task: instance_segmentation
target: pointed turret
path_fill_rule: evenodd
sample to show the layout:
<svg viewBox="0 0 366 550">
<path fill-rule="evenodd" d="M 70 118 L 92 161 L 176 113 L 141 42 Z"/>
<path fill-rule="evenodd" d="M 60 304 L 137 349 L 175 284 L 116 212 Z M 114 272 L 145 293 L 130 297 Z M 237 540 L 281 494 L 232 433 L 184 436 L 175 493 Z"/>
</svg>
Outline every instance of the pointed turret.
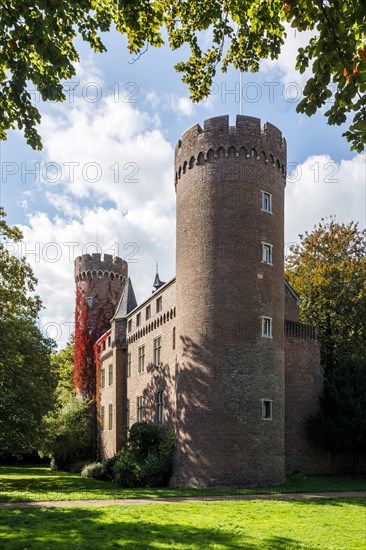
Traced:
<svg viewBox="0 0 366 550">
<path fill-rule="evenodd" d="M 159 276 L 158 269 L 158 264 L 156 264 L 156 274 L 155 279 L 153 285 L 153 286 L 155 290 L 153 292 L 157 291 L 159 288 L 165 284 L 165 282 L 161 281 Z"/>
<path fill-rule="evenodd" d="M 112 320 L 125 318 L 137 305 L 137 301 L 136 300 L 135 295 L 130 277 L 129 276 L 120 300 L 115 314 Z"/>
</svg>

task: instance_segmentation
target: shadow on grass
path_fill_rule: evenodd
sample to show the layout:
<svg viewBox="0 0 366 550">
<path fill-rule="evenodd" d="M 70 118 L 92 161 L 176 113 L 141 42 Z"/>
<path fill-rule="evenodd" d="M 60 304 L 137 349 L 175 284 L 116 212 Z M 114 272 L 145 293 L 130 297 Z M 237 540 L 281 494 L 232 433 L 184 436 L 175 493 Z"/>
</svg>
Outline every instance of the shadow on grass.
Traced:
<svg viewBox="0 0 366 550">
<path fill-rule="evenodd" d="M 57 550 L 84 549 L 91 547 L 95 550 L 102 549 L 121 548 L 125 550 L 144 550 L 169 548 L 183 550 L 214 550 L 218 545 L 221 550 L 263 549 L 304 550 L 321 550 L 321 545 L 304 545 L 303 541 L 286 536 L 265 536 L 262 531 L 255 536 L 252 528 L 246 528 L 244 519 L 242 525 L 226 526 L 200 526 L 200 517 L 196 510 L 197 523 L 193 525 L 185 522 L 185 515 L 181 508 L 175 516 L 159 507 L 157 515 L 150 520 L 145 508 L 126 509 L 113 507 L 111 515 L 100 510 L 75 508 L 71 509 L 8 510 L 2 512 L 2 524 L 7 526 L 0 529 L 7 550 L 26 549 L 53 549 Z"/>
</svg>

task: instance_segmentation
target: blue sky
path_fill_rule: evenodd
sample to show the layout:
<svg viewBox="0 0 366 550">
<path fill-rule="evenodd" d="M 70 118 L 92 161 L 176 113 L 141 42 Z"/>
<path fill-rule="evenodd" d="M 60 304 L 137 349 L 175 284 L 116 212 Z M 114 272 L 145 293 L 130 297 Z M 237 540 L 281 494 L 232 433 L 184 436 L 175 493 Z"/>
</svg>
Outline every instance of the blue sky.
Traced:
<svg viewBox="0 0 366 550">
<path fill-rule="evenodd" d="M 19 225 L 24 233 L 24 244 L 14 251 L 26 256 L 39 280 L 38 291 L 45 306 L 40 319 L 41 329 L 63 345 L 72 329 L 74 301 L 73 259 L 82 252 L 114 253 L 127 259 L 138 301 L 142 301 L 151 291 L 157 261 L 162 280 L 167 280 L 175 274 L 175 206 L 173 159 L 175 143 L 186 128 L 213 116 L 228 114 L 232 125 L 239 111 L 239 74 L 232 69 L 227 74 L 219 73 L 215 79 L 210 99 L 200 104 L 191 104 L 186 86 L 172 66 L 186 55 L 184 51 L 172 52 L 166 47 L 149 50 L 133 63 L 126 49 L 125 40 L 113 32 L 105 36 L 108 53 L 92 54 L 84 45 L 80 45 L 81 57 L 76 77 L 67 83 L 68 99 L 62 104 L 42 104 L 34 93 L 42 114 L 40 132 L 44 140 L 43 152 L 35 152 L 28 146 L 20 132 L 14 130 L 1 145 L 1 174 L 0 203 L 6 208 L 9 223 Z M 328 126 L 322 112 L 310 118 L 295 113 L 306 77 L 293 71 L 296 49 L 304 40 L 291 29 L 281 57 L 277 62 L 263 62 L 260 73 L 243 75 L 243 113 L 271 122 L 282 130 L 288 145 L 288 179 L 286 193 L 286 243 L 297 241 L 298 234 L 310 229 L 323 218 L 333 215 L 341 222 L 358 221 L 363 229 L 366 219 L 366 156 L 350 152 L 348 143 L 341 136 L 343 128 Z"/>
</svg>

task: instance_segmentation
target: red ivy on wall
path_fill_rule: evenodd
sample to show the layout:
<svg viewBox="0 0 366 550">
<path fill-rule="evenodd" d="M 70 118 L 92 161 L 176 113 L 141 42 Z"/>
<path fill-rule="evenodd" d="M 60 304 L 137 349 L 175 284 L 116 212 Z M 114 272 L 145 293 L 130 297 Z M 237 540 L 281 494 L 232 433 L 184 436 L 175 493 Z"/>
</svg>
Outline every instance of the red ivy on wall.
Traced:
<svg viewBox="0 0 366 550">
<path fill-rule="evenodd" d="M 93 380 L 91 380 L 91 366 L 90 362 L 93 358 L 92 339 L 92 335 L 88 330 L 88 307 L 86 299 L 90 289 L 90 281 L 85 292 L 80 285 L 76 285 L 75 331 L 74 364 L 74 384 L 77 391 L 84 396 L 94 397 L 92 392 L 93 384 Z"/>
</svg>

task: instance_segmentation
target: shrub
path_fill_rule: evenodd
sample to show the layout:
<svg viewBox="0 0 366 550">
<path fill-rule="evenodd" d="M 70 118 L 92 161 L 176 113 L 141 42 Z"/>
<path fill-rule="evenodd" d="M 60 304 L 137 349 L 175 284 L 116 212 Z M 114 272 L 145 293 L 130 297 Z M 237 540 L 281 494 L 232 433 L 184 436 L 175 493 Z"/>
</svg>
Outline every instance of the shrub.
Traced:
<svg viewBox="0 0 366 550">
<path fill-rule="evenodd" d="M 150 455 L 144 462 L 141 469 L 141 481 L 144 486 L 153 487 L 160 487 L 165 485 L 170 471 L 170 464 L 168 461 L 161 458 L 156 455 Z"/>
<path fill-rule="evenodd" d="M 118 456 L 114 464 L 113 469 L 113 479 L 116 483 L 118 485 L 122 487 L 138 487 L 141 483 L 141 465 L 132 452 L 128 449 L 124 449 Z"/>
<path fill-rule="evenodd" d="M 104 461 L 103 462 L 105 474 L 105 479 L 108 480 L 113 480 L 114 478 L 114 474 L 113 469 L 114 471 L 114 466 L 119 457 L 120 453 L 117 453 L 117 454 L 110 458 Z"/>
<path fill-rule="evenodd" d="M 81 474 L 82 477 L 94 479 L 99 480 L 105 480 L 106 478 L 105 468 L 105 464 L 99 462 L 96 462 L 88 464 L 82 469 Z"/>
<path fill-rule="evenodd" d="M 158 453 L 159 446 L 163 438 L 163 428 L 159 425 L 140 422 L 132 425 L 129 431 L 129 447 L 135 456 L 140 460 L 146 459 L 149 455 Z"/>
<path fill-rule="evenodd" d="M 40 451 L 41 456 L 47 456 L 52 459 L 53 466 L 58 469 L 69 469 L 72 464 L 77 462 L 90 460 L 92 453 L 91 416 L 91 401 L 84 398 L 79 398 L 75 396 L 63 405 L 62 408 L 56 410 L 46 419 L 45 424 L 46 430 L 42 448 Z"/>
<path fill-rule="evenodd" d="M 84 468 L 88 463 L 88 461 L 84 460 L 80 461 L 72 462 L 68 468 L 68 472 L 69 471 L 72 473 L 80 474 Z"/>
</svg>

